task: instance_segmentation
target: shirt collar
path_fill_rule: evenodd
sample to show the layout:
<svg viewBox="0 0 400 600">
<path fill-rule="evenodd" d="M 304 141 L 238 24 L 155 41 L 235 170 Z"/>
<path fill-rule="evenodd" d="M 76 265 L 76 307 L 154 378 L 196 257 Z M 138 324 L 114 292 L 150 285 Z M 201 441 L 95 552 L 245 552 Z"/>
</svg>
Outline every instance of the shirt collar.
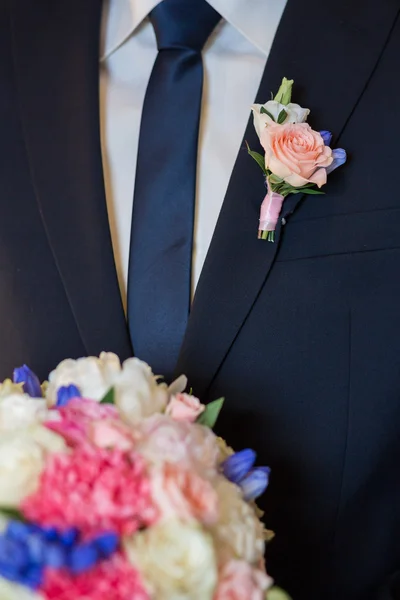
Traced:
<svg viewBox="0 0 400 600">
<path fill-rule="evenodd" d="M 103 6 L 100 56 L 102 61 L 119 48 L 125 42 L 160 1 L 161 0 L 103 0 Z"/>
<path fill-rule="evenodd" d="M 221 16 L 239 31 L 255 46 L 267 56 L 270 49 L 270 41 L 274 34 L 286 4 L 286 0 L 208 0 L 209 4 L 219 12 Z M 102 34 L 102 43 L 101 56 L 103 60 L 121 46 L 138 27 L 160 0 L 104 0 L 103 5 Z"/>
<path fill-rule="evenodd" d="M 240 32 L 255 46 L 268 57 L 271 46 L 271 41 L 274 37 L 286 4 L 286 0 L 207 0 L 221 15 L 228 22 Z"/>
</svg>

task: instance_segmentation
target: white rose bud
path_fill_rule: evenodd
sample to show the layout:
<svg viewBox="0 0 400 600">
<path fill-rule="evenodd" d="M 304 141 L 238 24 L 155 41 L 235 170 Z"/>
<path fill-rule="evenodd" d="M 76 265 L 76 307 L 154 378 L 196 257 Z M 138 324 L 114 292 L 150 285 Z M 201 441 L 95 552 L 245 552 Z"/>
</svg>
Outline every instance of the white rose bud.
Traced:
<svg viewBox="0 0 400 600">
<path fill-rule="evenodd" d="M 178 520 L 171 519 L 158 524 L 130 538 L 125 541 L 125 549 L 129 559 L 141 572 L 153 596 L 165 600 L 212 600 L 217 582 L 217 570 L 214 550 L 211 537 L 195 524 L 185 524 Z"/>
</svg>

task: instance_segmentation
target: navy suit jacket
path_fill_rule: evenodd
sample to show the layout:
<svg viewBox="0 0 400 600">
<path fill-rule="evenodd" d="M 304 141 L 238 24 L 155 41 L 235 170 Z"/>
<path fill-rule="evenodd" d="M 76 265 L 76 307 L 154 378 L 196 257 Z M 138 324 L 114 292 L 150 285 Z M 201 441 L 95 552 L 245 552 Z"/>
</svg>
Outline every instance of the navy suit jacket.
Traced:
<svg viewBox="0 0 400 600">
<path fill-rule="evenodd" d="M 348 150 L 350 162 L 331 176 L 324 196 L 292 196 L 284 204 L 285 224 L 278 227 L 275 244 L 256 240 L 258 213 L 265 191 L 261 174 L 242 144 L 197 291 L 176 372 L 186 372 L 194 391 L 206 401 L 224 395 L 227 401 L 218 429 L 237 450 L 250 445 L 257 450 L 259 463 L 272 466 L 270 487 L 262 502 L 267 525 L 277 533 L 267 552 L 268 571 L 299 600 L 365 600 L 396 597 L 395 572 L 400 566 L 400 192 L 400 112 L 400 43 L 399 0 L 288 0 L 256 99 L 265 103 L 284 75 L 295 80 L 295 101 L 311 109 L 313 128 L 333 130 L 336 144 Z M 0 378 L 10 375 L 14 366 L 26 362 L 43 377 L 59 360 L 109 350 L 128 358 L 132 350 L 118 289 L 105 202 L 99 132 L 98 56 L 101 0 L 0 0 Z M 250 120 L 244 137 L 255 150 L 259 144 Z"/>
</svg>

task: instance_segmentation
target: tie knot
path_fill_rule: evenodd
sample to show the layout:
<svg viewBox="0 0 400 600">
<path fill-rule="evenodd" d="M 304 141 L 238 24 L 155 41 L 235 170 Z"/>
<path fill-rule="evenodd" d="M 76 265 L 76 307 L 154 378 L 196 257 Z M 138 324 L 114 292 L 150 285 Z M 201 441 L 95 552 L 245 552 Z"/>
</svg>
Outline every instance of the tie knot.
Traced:
<svg viewBox="0 0 400 600">
<path fill-rule="evenodd" d="M 209 36 L 217 24 L 221 17 L 210 5 L 206 0 L 162 0 L 151 12 L 149 16 L 154 28 L 157 40 L 158 49 L 185 48 L 189 48 L 197 51 L 201 51 Z"/>
</svg>

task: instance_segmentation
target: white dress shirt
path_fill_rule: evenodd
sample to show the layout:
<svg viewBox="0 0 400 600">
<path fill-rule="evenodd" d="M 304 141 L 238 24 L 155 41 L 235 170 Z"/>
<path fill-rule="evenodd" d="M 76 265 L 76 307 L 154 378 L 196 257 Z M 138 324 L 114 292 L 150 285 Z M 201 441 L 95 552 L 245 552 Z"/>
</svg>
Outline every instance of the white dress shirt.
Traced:
<svg viewBox="0 0 400 600">
<path fill-rule="evenodd" d="M 195 290 L 210 243 L 249 116 L 279 22 L 287 0 L 207 0 L 224 17 L 211 36 L 203 51 L 204 69 L 204 84 L 200 127 L 193 253 L 193 270 L 192 292 Z M 126 307 L 127 284 L 133 193 L 142 107 L 148 82 L 157 53 L 155 34 L 147 16 L 160 0 L 105 0 L 102 23 L 102 41 L 100 71 L 100 95 L 102 150 L 107 204 L 117 271 L 123 302 Z"/>
</svg>

